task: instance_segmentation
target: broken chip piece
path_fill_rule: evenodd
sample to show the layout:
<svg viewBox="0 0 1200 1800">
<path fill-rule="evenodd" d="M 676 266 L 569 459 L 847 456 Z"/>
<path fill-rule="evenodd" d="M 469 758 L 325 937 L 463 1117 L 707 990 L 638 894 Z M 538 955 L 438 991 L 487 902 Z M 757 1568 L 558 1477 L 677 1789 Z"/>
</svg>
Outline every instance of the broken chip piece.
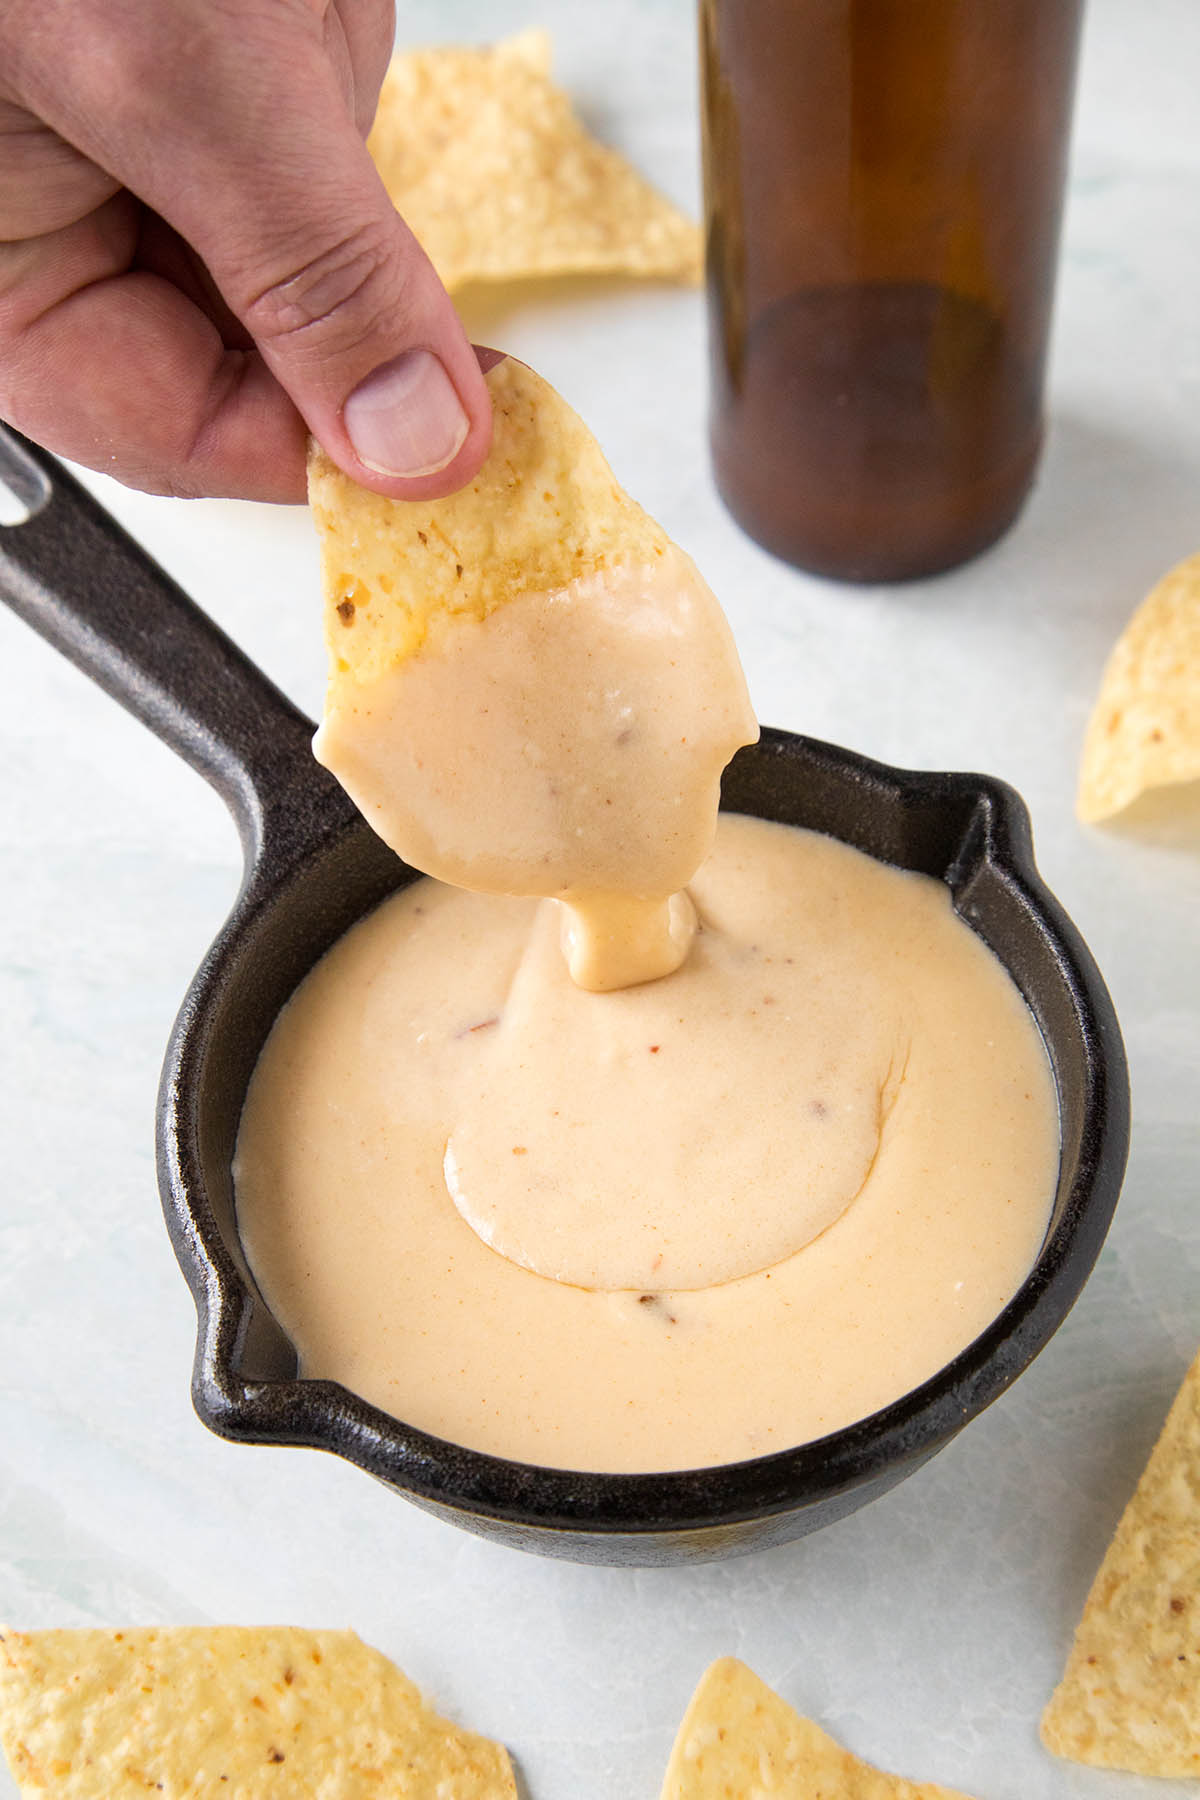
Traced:
<svg viewBox="0 0 1200 1800">
<path fill-rule="evenodd" d="M 742 1662 L 727 1657 L 712 1664 L 700 1681 L 682 1721 L 668 1765 L 660 1800 L 746 1800 L 753 1795 L 777 1795 L 788 1800 L 966 1800 L 948 1789 L 887 1774 L 851 1754 L 809 1720 L 800 1716 Z"/>
<path fill-rule="evenodd" d="M 700 228 L 651 187 L 624 158 L 592 137 L 574 114 L 569 98 L 550 78 L 550 39 L 542 30 L 531 30 L 490 47 L 422 49 L 396 55 L 385 78 L 368 146 L 392 200 L 426 250 L 446 287 L 453 290 L 475 280 L 498 281 L 572 273 L 617 273 L 697 282 L 703 265 Z"/>
<path fill-rule="evenodd" d="M 1062 1680 L 1043 1715 L 1041 1734 L 1046 1746 L 1058 1755 L 1087 1764 L 1164 1777 L 1200 1776 L 1200 1355 L 1185 1378 L 1153 1452 L 1092 1585 Z"/>
<path fill-rule="evenodd" d="M 3 1631 L 0 1635 L 0 1740 L 22 1795 L 68 1800 L 133 1800 L 158 1791 L 176 1800 L 227 1793 L 239 1800 L 307 1795 L 369 1800 L 517 1800 L 512 1768 L 503 1746 L 452 1725 L 428 1709 L 416 1689 L 383 1655 L 363 1644 L 353 1632 L 279 1628 L 189 1627 L 176 1629 Z"/>
<path fill-rule="evenodd" d="M 521 362 L 505 357 L 485 376 L 494 408 L 493 444 L 488 459 L 472 483 L 455 494 L 429 502 L 396 501 L 355 485 L 314 442 L 309 453 L 309 497 L 320 540 L 331 692 L 344 682 L 371 683 L 421 648 L 432 628 L 454 617 L 483 619 L 498 607 L 527 592 L 550 592 L 620 561 L 651 561 L 664 555 L 670 542 L 659 526 L 620 488 L 591 432 L 554 389 Z"/>
<path fill-rule="evenodd" d="M 1101 821 L 1123 810 L 1148 789 L 1200 779 L 1200 552 L 1179 564 L 1162 579 L 1134 614 L 1110 655 L 1085 738 L 1077 799 L 1078 816 L 1085 822 Z"/>
</svg>

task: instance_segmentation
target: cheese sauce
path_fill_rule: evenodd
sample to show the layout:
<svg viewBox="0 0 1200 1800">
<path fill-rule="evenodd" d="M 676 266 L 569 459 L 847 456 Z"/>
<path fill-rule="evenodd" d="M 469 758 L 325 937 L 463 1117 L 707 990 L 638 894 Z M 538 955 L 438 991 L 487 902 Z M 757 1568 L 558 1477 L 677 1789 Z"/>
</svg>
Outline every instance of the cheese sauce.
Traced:
<svg viewBox="0 0 1200 1800">
<path fill-rule="evenodd" d="M 397 1417 L 452 1441 L 535 1463 L 612 1472 L 734 1461 L 805 1441 L 863 1416 L 930 1376 L 992 1320 L 1033 1263 L 1049 1217 L 1058 1151 L 1054 1089 L 1040 1037 L 1009 976 L 952 911 L 944 886 L 879 864 L 826 838 L 716 812 L 722 767 L 757 731 L 727 621 L 687 558 L 677 551 L 437 629 L 420 652 L 368 687 L 338 686 L 315 746 L 385 840 L 432 876 L 382 906 L 329 951 L 280 1016 L 248 1090 L 235 1163 L 239 1231 L 266 1300 L 294 1339 L 304 1375 L 334 1378 Z"/>
<path fill-rule="evenodd" d="M 954 914 L 943 884 L 890 868 L 823 836 L 723 814 L 714 848 L 690 886 L 701 928 L 685 967 L 661 980 L 598 996 L 578 991 L 557 952 L 556 902 L 489 897 L 423 881 L 386 903 L 329 951 L 279 1018 L 250 1087 L 235 1164 L 240 1232 L 266 1300 L 293 1336 L 305 1375 L 332 1377 L 400 1418 L 453 1441 L 540 1464 L 612 1471 L 675 1468 L 736 1460 L 803 1442 L 863 1416 L 929 1377 L 991 1321 L 1034 1262 L 1049 1217 L 1059 1152 L 1055 1100 L 1045 1049 L 1003 967 Z"/>
</svg>

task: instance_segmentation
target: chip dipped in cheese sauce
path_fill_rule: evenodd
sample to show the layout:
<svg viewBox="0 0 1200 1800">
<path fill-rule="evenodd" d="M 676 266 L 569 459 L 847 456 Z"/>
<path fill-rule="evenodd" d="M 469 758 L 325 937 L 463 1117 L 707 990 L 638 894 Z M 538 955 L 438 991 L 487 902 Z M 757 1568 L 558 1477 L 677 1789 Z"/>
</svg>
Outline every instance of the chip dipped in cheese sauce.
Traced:
<svg viewBox="0 0 1200 1800">
<path fill-rule="evenodd" d="M 758 730 L 727 622 L 690 560 L 672 547 L 651 562 L 619 562 L 548 593 L 525 593 L 482 619 L 440 621 L 421 648 L 364 689 L 340 684 L 316 739 L 316 755 L 337 775 L 369 822 L 411 865 L 456 886 L 494 894 L 553 896 L 563 902 L 562 933 L 573 976 L 582 986 L 605 991 L 667 974 L 684 961 L 695 928 L 694 912 L 683 891 L 713 842 L 722 771 L 737 748 L 756 739 Z"/>
<path fill-rule="evenodd" d="M 542 1465 L 613 1471 L 683 1468 L 743 1459 L 807 1441 L 868 1414 L 933 1374 L 992 1320 L 1034 1263 L 1049 1217 L 1057 1173 L 1058 1123 L 1048 1058 L 1026 1006 L 1000 963 L 954 914 L 947 889 L 810 832 L 717 813 L 720 768 L 756 731 L 726 622 L 692 565 L 620 491 L 580 423 L 531 372 L 509 361 L 491 371 L 497 440 L 481 478 L 463 495 L 418 507 L 365 496 L 320 464 L 312 488 L 323 535 L 332 677 L 318 750 L 386 840 L 436 877 L 404 889 L 349 932 L 308 976 L 276 1023 L 248 1092 L 235 1161 L 239 1229 L 263 1296 L 294 1339 L 304 1375 L 333 1378 L 406 1422 L 465 1445 Z"/>
</svg>

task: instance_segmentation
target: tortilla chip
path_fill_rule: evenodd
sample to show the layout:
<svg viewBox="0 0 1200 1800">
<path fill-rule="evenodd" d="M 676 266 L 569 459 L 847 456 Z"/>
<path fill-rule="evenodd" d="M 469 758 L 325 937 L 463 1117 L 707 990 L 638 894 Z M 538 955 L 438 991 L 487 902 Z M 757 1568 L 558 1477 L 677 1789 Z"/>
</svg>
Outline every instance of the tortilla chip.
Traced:
<svg viewBox="0 0 1200 1800">
<path fill-rule="evenodd" d="M 1100 821 L 1124 809 L 1149 788 L 1200 780 L 1200 552 L 1179 564 L 1156 586 L 1131 619 L 1109 658 L 1085 738 L 1077 802 L 1078 815 L 1084 822 Z"/>
<path fill-rule="evenodd" d="M 169 1800 L 207 1800 L 221 1792 L 236 1800 L 285 1800 L 304 1795 L 347 1800 L 516 1800 L 515 1780 L 503 1747 L 451 1725 L 427 1709 L 414 1686 L 384 1656 L 364 1645 L 352 1632 L 198 1627 L 166 1630 L 59 1630 L 0 1633 L 0 1740 L 22 1795 L 68 1800 L 137 1800 L 159 1792 Z"/>
<path fill-rule="evenodd" d="M 309 496 L 320 539 L 331 689 L 343 680 L 362 683 L 376 679 L 419 649 L 432 628 L 454 617 L 483 617 L 526 591 L 551 592 L 617 561 L 657 559 L 670 547 L 665 533 L 619 487 L 593 436 L 549 384 L 515 359 L 505 358 L 486 374 L 494 409 L 494 441 L 484 468 L 470 485 L 445 499 L 397 502 L 357 486 L 314 443 L 309 458 Z"/>
<path fill-rule="evenodd" d="M 682 1722 L 668 1764 L 661 1800 L 751 1800 L 751 1796 L 778 1796 L 780 1800 L 966 1800 L 941 1786 L 915 1783 L 881 1771 L 851 1755 L 812 1722 L 800 1716 L 741 1662 L 727 1657 L 710 1666 L 696 1690 Z"/>
<path fill-rule="evenodd" d="M 569 273 L 608 272 L 698 282 L 702 268 L 701 230 L 652 188 L 620 155 L 596 141 L 576 118 L 567 95 L 550 81 L 550 39 L 534 29 L 492 47 L 419 50 L 395 57 L 384 82 L 368 146 L 393 202 L 423 245 L 448 289 L 474 280 L 495 281 Z"/>
<path fill-rule="evenodd" d="M 1200 1355 L 1187 1374 L 1155 1448 L 1093 1583 L 1063 1677 L 1042 1718 L 1041 1736 L 1047 1747 L 1058 1755 L 1091 1765 L 1165 1777 L 1200 1776 Z"/>
</svg>

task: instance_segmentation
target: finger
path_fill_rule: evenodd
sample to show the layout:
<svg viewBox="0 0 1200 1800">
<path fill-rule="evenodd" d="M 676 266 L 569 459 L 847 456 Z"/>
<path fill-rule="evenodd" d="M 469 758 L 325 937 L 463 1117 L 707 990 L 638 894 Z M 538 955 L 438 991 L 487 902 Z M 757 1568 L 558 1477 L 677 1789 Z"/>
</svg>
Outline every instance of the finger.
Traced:
<svg viewBox="0 0 1200 1800">
<path fill-rule="evenodd" d="M 389 0 L 338 0 L 330 14 L 344 38 L 352 83 L 352 107 L 358 131 L 365 137 L 373 121 L 381 86 L 394 48 L 395 30 L 395 9 Z"/>
<path fill-rule="evenodd" d="M 24 245 L 0 245 L 0 415 L 52 450 L 146 491 L 182 495 L 226 495 L 273 501 L 304 499 L 306 431 L 299 415 L 258 354 L 226 346 L 217 325 L 174 284 L 146 271 L 125 270 L 139 230 L 136 203 L 123 194 L 78 224 Z"/>
<path fill-rule="evenodd" d="M 187 16 L 190 55 L 156 63 L 172 72 L 166 82 L 131 81 L 117 58 L 107 59 L 106 106 L 85 104 L 95 62 L 74 64 L 73 139 L 160 213 L 197 249 L 232 309 L 252 335 L 265 361 L 330 455 L 358 482 L 399 497 L 428 497 L 451 492 L 476 473 L 490 444 L 491 416 L 487 391 L 459 320 L 424 253 L 392 207 L 346 105 L 323 44 L 321 23 L 303 8 L 246 9 L 238 34 L 221 30 L 218 10 L 179 0 L 170 9 L 151 9 L 155 29 L 170 36 Z"/>
<path fill-rule="evenodd" d="M 0 241 L 14 241 L 73 224 L 118 191 L 120 183 L 22 108 L 0 98 Z"/>
<path fill-rule="evenodd" d="M 254 349 L 253 339 L 226 304 L 211 275 L 195 251 L 159 215 L 140 208 L 142 215 L 131 265 L 160 276 L 176 287 L 213 321 L 225 345 L 230 348 Z"/>
</svg>

